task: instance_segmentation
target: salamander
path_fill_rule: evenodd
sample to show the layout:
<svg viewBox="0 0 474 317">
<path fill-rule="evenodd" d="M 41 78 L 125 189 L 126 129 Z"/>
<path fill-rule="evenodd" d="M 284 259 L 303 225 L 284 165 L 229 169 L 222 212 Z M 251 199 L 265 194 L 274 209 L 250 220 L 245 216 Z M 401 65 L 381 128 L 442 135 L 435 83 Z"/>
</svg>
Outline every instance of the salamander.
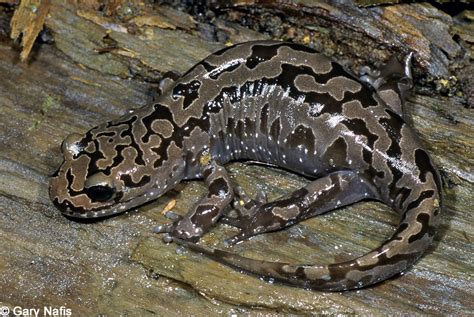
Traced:
<svg viewBox="0 0 474 317">
<path fill-rule="evenodd" d="M 119 118 L 94 127 L 83 135 L 71 134 L 62 143 L 63 163 L 50 180 L 50 196 L 56 207 L 71 218 L 96 218 L 118 214 L 160 197 L 183 180 L 203 179 L 209 190 L 187 214 L 154 229 L 171 240 L 203 253 L 220 262 L 260 276 L 295 285 L 320 290 L 340 291 L 359 288 L 382 281 L 405 270 L 414 264 L 431 244 L 439 221 L 441 192 L 439 173 L 415 134 L 403 118 L 402 107 L 413 82 L 410 66 L 412 55 L 408 53 L 403 63 L 394 58 L 377 69 L 365 68 L 360 78 L 333 60 L 303 45 L 272 41 L 258 41 L 237 44 L 214 53 L 177 78 L 167 77 L 161 83 L 161 94 L 154 104 L 134 110 Z M 352 260 L 326 265 L 296 264 L 264 261 L 243 257 L 229 250 L 229 246 L 263 233 L 283 229 L 315 216 L 362 200 L 376 200 L 384 203 L 400 215 L 400 223 L 391 237 L 374 250 Z M 268 201 L 264 192 L 252 198 L 240 187 L 232 182 L 224 164 L 236 160 L 257 161 L 277 166 L 305 176 L 311 180 L 306 186 L 274 201 Z M 218 222 L 239 228 L 239 233 L 227 240 L 228 248 L 215 249 L 196 242 Z"/>
</svg>

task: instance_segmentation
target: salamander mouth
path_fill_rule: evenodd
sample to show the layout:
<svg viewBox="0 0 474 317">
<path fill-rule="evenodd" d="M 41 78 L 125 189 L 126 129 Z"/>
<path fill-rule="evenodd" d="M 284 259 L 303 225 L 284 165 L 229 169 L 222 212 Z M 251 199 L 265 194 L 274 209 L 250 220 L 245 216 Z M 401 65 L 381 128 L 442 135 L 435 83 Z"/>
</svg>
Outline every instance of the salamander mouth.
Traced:
<svg viewBox="0 0 474 317">
<path fill-rule="evenodd" d="M 108 218 L 119 215 L 132 209 L 140 206 L 146 203 L 156 199 L 163 193 L 159 193 L 155 190 L 149 190 L 149 191 L 121 202 L 106 206 L 88 209 L 79 206 L 75 206 L 69 201 L 67 199 L 60 203 L 57 197 L 53 199 L 54 205 L 59 209 L 64 216 L 80 221 L 89 219 L 94 220 Z M 122 193 L 118 193 L 120 199 L 123 195 Z M 116 196 L 115 200 L 117 200 Z"/>
</svg>

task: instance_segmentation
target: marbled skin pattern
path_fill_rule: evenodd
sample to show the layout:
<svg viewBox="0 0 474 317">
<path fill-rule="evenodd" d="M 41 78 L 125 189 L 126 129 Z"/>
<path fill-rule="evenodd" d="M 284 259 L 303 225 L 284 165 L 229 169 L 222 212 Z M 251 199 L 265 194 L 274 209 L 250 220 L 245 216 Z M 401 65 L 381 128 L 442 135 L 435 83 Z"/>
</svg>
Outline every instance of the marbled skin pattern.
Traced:
<svg viewBox="0 0 474 317">
<path fill-rule="evenodd" d="M 204 179 L 210 191 L 187 215 L 168 225 L 159 227 L 156 232 L 167 232 L 170 239 L 204 253 L 221 262 L 256 274 L 289 283 L 320 290 L 344 290 L 362 287 L 379 282 L 403 271 L 418 259 L 432 242 L 440 211 L 440 183 L 438 173 L 414 133 L 402 118 L 401 106 L 411 82 L 409 62 L 404 65 L 392 61 L 373 75 L 364 76 L 373 86 L 358 79 L 340 65 L 304 46 L 279 42 L 265 41 L 244 43 L 222 50 L 208 57 L 175 81 L 165 79 L 161 95 L 154 105 L 138 109 L 118 119 L 93 128 L 84 135 L 71 134 L 63 143 L 64 163 L 51 179 L 50 196 L 56 206 L 67 216 L 83 218 L 101 217 L 123 212 L 158 197 L 185 179 Z M 229 245 L 261 233 L 282 229 L 308 218 L 364 199 L 380 200 L 400 214 L 400 223 L 395 233 L 378 248 L 353 260 L 329 265 L 301 265 L 252 260 L 223 250 L 210 249 L 195 243 L 219 220 L 242 229 L 238 235 L 228 240 Z M 223 164 L 233 160 L 254 160 L 276 165 L 304 175 L 314 180 L 306 186 L 276 201 L 268 202 L 262 193 L 254 201 L 231 182 Z M 237 218 L 224 213 L 232 201 L 236 202 Z"/>
</svg>

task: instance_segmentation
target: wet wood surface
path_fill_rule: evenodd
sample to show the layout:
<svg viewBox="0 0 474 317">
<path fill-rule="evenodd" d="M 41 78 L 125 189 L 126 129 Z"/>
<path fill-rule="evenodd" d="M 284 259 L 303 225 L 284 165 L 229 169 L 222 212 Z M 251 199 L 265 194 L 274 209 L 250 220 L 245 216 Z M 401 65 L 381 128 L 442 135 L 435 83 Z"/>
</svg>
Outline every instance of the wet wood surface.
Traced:
<svg viewBox="0 0 474 317">
<path fill-rule="evenodd" d="M 472 53 L 472 24 L 468 20 L 460 22 L 429 5 L 397 5 L 373 8 L 319 4 L 301 0 L 277 6 L 263 3 L 257 8 L 243 2 L 219 6 L 220 15 L 204 21 L 171 7 L 146 5 L 132 10 L 125 19 L 109 17 L 94 10 L 53 1 L 45 24 L 54 43 L 37 43 L 25 64 L 19 61 L 19 52 L 5 36 L 11 14 L 0 6 L 0 81 L 0 306 L 34 308 L 67 306 L 74 315 L 198 315 L 279 313 L 314 314 L 415 314 L 470 315 L 473 310 L 473 231 L 472 210 L 474 147 L 474 119 L 472 111 L 472 65 L 468 55 Z M 406 108 L 406 115 L 442 172 L 445 186 L 445 204 L 442 222 L 432 248 L 416 265 L 404 274 L 367 289 L 342 293 L 318 292 L 272 283 L 234 271 L 203 256 L 164 242 L 150 231 L 154 226 L 168 222 L 161 212 L 169 202 L 175 203 L 173 211 L 183 215 L 205 191 L 203 182 L 187 182 L 154 202 L 114 218 L 87 224 L 67 220 L 52 206 L 47 193 L 48 177 L 61 163 L 60 143 L 71 132 L 83 133 L 96 124 L 152 102 L 156 95 L 157 82 L 163 73 L 170 70 L 184 71 L 210 53 L 231 43 L 262 38 L 290 39 L 314 47 L 356 70 L 360 65 L 376 63 L 411 50 L 418 51 L 415 67 L 416 88 Z M 359 255 L 376 247 L 393 232 L 398 218 L 379 203 L 364 202 L 317 217 L 281 232 L 262 235 L 234 247 L 235 251 L 246 256 L 298 263 L 330 263 Z M 307 183 L 306 179 L 275 168 L 235 163 L 228 165 L 233 179 L 251 193 L 266 189 L 271 200 Z M 223 248 L 222 240 L 236 232 L 230 227 L 218 224 L 200 243 Z M 356 22 L 349 17 L 366 18 Z"/>
</svg>

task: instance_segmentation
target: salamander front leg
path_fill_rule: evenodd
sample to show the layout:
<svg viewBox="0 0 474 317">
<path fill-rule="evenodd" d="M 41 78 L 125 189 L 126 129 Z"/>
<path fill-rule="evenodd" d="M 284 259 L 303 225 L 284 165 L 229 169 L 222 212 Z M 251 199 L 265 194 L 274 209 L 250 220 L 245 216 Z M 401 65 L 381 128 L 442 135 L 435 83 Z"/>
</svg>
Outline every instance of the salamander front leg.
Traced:
<svg viewBox="0 0 474 317">
<path fill-rule="evenodd" d="M 235 197 L 232 205 L 233 211 L 237 213 L 237 217 L 232 217 L 225 213 L 220 219 L 221 223 L 240 228 L 246 223 L 240 220 L 253 216 L 255 212 L 257 212 L 262 205 L 268 202 L 267 196 L 265 192 L 263 191 L 258 192 L 255 199 L 251 199 L 246 193 L 243 188 L 239 186 L 235 186 L 234 191 Z"/>
<path fill-rule="evenodd" d="M 300 221 L 346 205 L 354 203 L 363 199 L 377 199 L 378 195 L 374 188 L 357 173 L 352 171 L 338 171 L 316 180 L 304 187 L 278 200 L 266 203 L 248 202 L 245 205 L 249 207 L 249 212 L 241 213 L 237 218 L 233 218 L 230 224 L 240 228 L 240 233 L 226 241 L 227 244 L 234 244 L 253 236 L 263 233 L 279 230 L 297 223 Z"/>
<path fill-rule="evenodd" d="M 211 162 L 203 168 L 203 172 L 204 180 L 209 190 L 208 194 L 199 201 L 185 216 L 171 224 L 159 226 L 154 229 L 155 233 L 168 233 L 169 235 L 164 237 L 165 241 L 170 241 L 174 238 L 195 242 L 210 229 L 213 224 L 215 224 L 222 214 L 224 209 L 230 204 L 234 196 L 230 181 L 229 175 L 223 166 L 221 166 L 214 162 Z"/>
</svg>

